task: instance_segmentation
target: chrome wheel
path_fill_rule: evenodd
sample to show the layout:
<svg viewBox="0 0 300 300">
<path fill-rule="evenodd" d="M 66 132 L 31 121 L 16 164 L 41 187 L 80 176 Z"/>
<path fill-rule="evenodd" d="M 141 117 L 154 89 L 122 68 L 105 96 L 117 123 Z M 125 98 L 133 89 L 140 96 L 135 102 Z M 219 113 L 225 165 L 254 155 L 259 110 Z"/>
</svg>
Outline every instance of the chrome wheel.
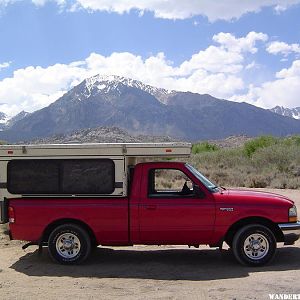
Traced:
<svg viewBox="0 0 300 300">
<path fill-rule="evenodd" d="M 49 236 L 48 241 L 48 250 L 51 257 L 56 262 L 69 265 L 82 263 L 89 255 L 91 251 L 91 238 L 85 229 L 80 226 L 76 224 L 71 223 L 67 223 L 58 226 L 53 229 Z"/>
<path fill-rule="evenodd" d="M 232 247 L 233 253 L 236 259 L 242 264 L 250 266 L 261 266 L 271 261 L 274 257 L 276 249 L 276 239 L 273 231 L 269 228 L 261 224 L 248 224 L 238 230 L 235 234 L 233 240 Z"/>
<path fill-rule="evenodd" d="M 57 238 L 56 243 L 56 250 L 58 254 L 65 258 L 70 259 L 76 257 L 80 251 L 81 247 L 81 245 L 80 241 L 78 237 L 72 233 L 63 233 Z"/>
<path fill-rule="evenodd" d="M 269 250 L 269 243 L 267 238 L 263 235 L 259 233 L 254 233 L 247 237 L 244 242 L 244 251 L 247 257 L 253 260 L 257 260 L 261 259 L 267 255 Z"/>
</svg>

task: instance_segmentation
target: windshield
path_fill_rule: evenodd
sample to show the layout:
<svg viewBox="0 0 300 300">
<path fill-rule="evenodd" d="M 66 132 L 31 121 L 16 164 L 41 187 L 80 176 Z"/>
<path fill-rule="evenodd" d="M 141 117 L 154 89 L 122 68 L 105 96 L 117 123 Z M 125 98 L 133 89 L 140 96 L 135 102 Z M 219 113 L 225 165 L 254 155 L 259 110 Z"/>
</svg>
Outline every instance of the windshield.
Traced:
<svg viewBox="0 0 300 300">
<path fill-rule="evenodd" d="M 188 164 L 185 164 L 185 165 L 190 172 L 198 179 L 212 192 L 217 192 L 219 191 L 218 187 L 209 180 L 202 174 L 196 169 L 192 166 Z"/>
</svg>

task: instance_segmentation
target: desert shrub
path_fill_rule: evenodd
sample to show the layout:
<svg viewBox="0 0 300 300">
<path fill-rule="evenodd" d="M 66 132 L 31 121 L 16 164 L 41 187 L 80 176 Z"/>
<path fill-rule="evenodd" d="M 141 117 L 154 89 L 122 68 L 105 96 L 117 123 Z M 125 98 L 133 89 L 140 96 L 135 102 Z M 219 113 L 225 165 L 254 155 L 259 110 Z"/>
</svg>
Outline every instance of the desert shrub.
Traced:
<svg viewBox="0 0 300 300">
<path fill-rule="evenodd" d="M 298 177 L 296 178 L 289 178 L 289 180 L 287 180 L 286 184 L 286 188 L 291 189 L 300 189 L 300 178 Z"/>
<path fill-rule="evenodd" d="M 281 188 L 300 188 L 300 136 L 294 136 L 286 138 L 276 138 L 265 136 L 253 140 L 247 143 L 242 147 L 238 148 L 221 148 L 216 151 L 199 151 L 192 154 L 189 162 L 212 181 L 219 185 L 228 186 L 264 187 Z"/>
<path fill-rule="evenodd" d="M 287 146 L 296 145 L 296 146 L 300 146 L 300 136 L 298 135 L 293 135 L 295 136 L 288 137 L 282 140 L 282 143 Z"/>
<path fill-rule="evenodd" d="M 263 169 L 267 169 L 275 167 L 279 172 L 287 172 L 289 168 L 289 162 L 292 160 L 290 155 L 289 154 L 287 148 L 282 145 L 274 145 L 269 147 L 260 149 L 255 152 L 252 157 L 253 164 L 256 166 L 258 170 Z"/>
<path fill-rule="evenodd" d="M 246 180 L 246 186 L 252 188 L 264 188 L 268 186 L 267 178 L 262 175 L 252 174 L 252 176 L 249 176 Z"/>
<path fill-rule="evenodd" d="M 208 167 L 212 166 L 214 168 L 220 168 L 225 169 L 229 167 L 235 166 L 241 163 L 247 158 L 243 155 L 241 149 L 237 149 L 233 148 L 235 149 L 219 149 L 218 151 L 206 152 L 201 152 L 191 156 L 191 160 L 190 160 L 195 166 Z"/>
<path fill-rule="evenodd" d="M 297 175 L 300 165 L 300 147 L 295 145 L 287 146 L 283 143 L 263 149 L 261 149 L 254 154 L 252 160 L 259 166 L 271 166 L 275 167 L 279 172 L 284 173 Z"/>
<path fill-rule="evenodd" d="M 192 147 L 192 153 L 195 154 L 203 152 L 209 152 L 219 150 L 219 147 L 217 145 L 208 143 L 209 142 L 203 142 L 195 144 Z"/>
<path fill-rule="evenodd" d="M 281 189 L 286 189 L 287 187 L 287 179 L 282 177 L 283 176 L 278 176 L 280 177 L 276 177 L 271 181 L 269 186 L 272 188 Z"/>
<path fill-rule="evenodd" d="M 245 154 L 249 157 L 251 157 L 258 149 L 268 147 L 272 145 L 274 145 L 278 142 L 277 138 L 276 138 L 272 136 L 261 136 L 259 137 L 249 141 L 244 144 L 244 148 Z"/>
<path fill-rule="evenodd" d="M 197 154 L 192 155 L 189 161 L 194 166 L 207 177 L 215 183 L 219 185 L 244 186 L 245 182 L 244 178 L 246 173 L 246 168 L 242 167 L 247 164 L 248 158 L 243 154 L 241 149 L 221 149 L 213 152 L 205 152 Z M 251 169 L 251 166 L 248 168 Z"/>
</svg>

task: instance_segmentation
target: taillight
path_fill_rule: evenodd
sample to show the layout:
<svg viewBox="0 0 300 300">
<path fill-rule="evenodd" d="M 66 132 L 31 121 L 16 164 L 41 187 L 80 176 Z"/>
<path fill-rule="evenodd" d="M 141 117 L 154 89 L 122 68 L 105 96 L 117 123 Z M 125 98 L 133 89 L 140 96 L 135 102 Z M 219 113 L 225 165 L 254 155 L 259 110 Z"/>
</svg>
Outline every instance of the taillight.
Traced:
<svg viewBox="0 0 300 300">
<path fill-rule="evenodd" d="M 15 215 L 14 208 L 10 206 L 8 208 L 8 213 L 9 223 L 14 223 L 15 221 Z"/>
</svg>

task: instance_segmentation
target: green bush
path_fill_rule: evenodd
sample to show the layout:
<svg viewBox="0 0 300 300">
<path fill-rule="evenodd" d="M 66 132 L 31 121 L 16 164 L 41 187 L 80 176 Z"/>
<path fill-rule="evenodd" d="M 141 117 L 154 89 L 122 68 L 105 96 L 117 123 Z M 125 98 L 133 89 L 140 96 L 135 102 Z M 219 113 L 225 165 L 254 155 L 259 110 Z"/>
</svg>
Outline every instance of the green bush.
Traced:
<svg viewBox="0 0 300 300">
<path fill-rule="evenodd" d="M 255 187 L 287 188 L 300 189 L 300 136 L 293 136 L 286 138 L 275 138 L 271 136 L 263 136 L 247 142 L 244 146 L 237 148 L 211 148 L 209 143 L 202 143 L 193 146 L 193 153 L 188 161 L 206 176 L 218 185 L 226 186 Z"/>
<path fill-rule="evenodd" d="M 283 139 L 282 143 L 287 146 L 295 145 L 296 146 L 300 146 L 300 136 L 298 135 L 294 135 L 296 136 L 293 136 Z"/>
<path fill-rule="evenodd" d="M 208 152 L 215 151 L 219 150 L 219 147 L 217 145 L 208 143 L 209 142 L 200 142 L 202 143 L 194 144 L 192 147 L 192 153 L 195 154 L 203 152 Z"/>
<path fill-rule="evenodd" d="M 275 144 L 278 142 L 277 138 L 276 138 L 272 136 L 263 136 L 256 138 L 245 143 L 244 146 L 244 150 L 247 156 L 250 157 L 254 154 L 254 152 L 261 148 L 267 147 Z"/>
</svg>

